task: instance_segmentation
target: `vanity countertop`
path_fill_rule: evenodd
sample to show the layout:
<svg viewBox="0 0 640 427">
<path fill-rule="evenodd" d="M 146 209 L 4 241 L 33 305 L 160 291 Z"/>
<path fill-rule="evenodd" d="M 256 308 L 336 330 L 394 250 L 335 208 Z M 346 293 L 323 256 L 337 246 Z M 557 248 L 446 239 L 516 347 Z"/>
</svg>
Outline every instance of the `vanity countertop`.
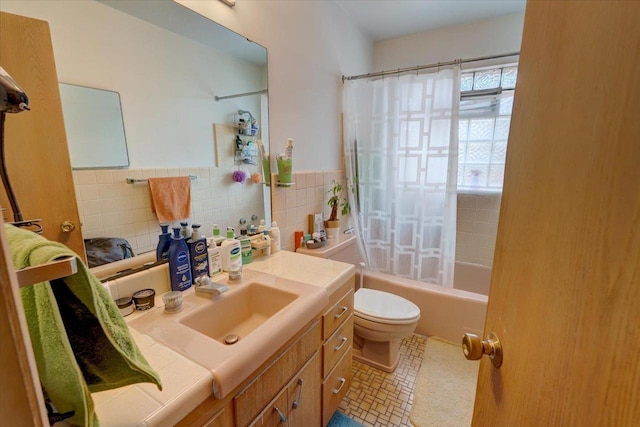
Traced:
<svg viewBox="0 0 640 427">
<path fill-rule="evenodd" d="M 159 373 L 163 384 L 162 393 L 153 384 L 137 384 L 117 389 L 93 394 L 96 410 L 101 426 L 159 426 L 174 425 L 203 401 L 212 393 L 213 374 L 209 370 L 179 354 L 148 336 L 130 328 L 131 332 L 136 342 L 152 367 Z M 329 295 L 355 274 L 355 267 L 349 264 L 285 251 L 281 251 L 270 256 L 256 258 L 244 268 L 324 288 Z M 125 318 L 128 322 L 140 316 L 144 316 L 144 312 L 136 312 Z M 156 295 L 155 304 L 162 305 L 161 295 Z"/>
</svg>

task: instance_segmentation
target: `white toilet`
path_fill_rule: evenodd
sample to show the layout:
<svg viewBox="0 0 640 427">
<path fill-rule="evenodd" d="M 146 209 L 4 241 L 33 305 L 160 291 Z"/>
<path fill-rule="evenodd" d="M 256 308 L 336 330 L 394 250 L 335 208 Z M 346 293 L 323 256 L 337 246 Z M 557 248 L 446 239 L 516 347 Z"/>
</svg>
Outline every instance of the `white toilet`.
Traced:
<svg viewBox="0 0 640 427">
<path fill-rule="evenodd" d="M 354 333 L 353 358 L 361 362 L 388 372 L 393 372 L 398 364 L 401 340 L 414 332 L 420 317 L 420 309 L 416 305 L 402 297 L 382 291 L 362 288 L 355 292 L 354 301 Z M 358 265 L 359 257 L 355 243 L 355 236 L 341 234 L 334 239 L 330 239 L 330 244 L 321 249 L 312 249 L 300 248 L 296 251 L 310 255 Z"/>
<path fill-rule="evenodd" d="M 420 317 L 420 309 L 413 303 L 397 295 L 381 291 L 363 288 L 356 291 L 354 298 L 354 339 L 353 358 L 387 372 L 393 372 L 398 364 L 401 340 L 414 332 Z"/>
</svg>

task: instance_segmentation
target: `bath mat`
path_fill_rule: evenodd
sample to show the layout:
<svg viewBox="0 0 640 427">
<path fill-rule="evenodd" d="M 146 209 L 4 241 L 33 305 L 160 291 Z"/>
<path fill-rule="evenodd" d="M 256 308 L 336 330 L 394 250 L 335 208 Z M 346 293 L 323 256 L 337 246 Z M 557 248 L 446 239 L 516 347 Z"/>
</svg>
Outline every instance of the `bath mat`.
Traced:
<svg viewBox="0 0 640 427">
<path fill-rule="evenodd" d="M 416 427 L 467 427 L 471 425 L 479 365 L 479 361 L 470 361 L 465 358 L 462 351 L 461 344 L 455 344 L 436 337 L 428 337 L 422 363 L 418 375 L 410 417 L 411 423 Z"/>
<path fill-rule="evenodd" d="M 350 418 L 339 411 L 335 411 L 327 426 L 328 427 L 363 427 L 362 424 Z"/>
</svg>

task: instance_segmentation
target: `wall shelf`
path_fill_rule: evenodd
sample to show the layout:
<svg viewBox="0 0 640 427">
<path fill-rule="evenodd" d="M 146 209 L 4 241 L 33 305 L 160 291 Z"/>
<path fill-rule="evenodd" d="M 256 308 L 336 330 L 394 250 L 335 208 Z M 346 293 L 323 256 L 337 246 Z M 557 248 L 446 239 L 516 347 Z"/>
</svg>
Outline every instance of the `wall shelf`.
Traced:
<svg viewBox="0 0 640 427">
<path fill-rule="evenodd" d="M 30 286 L 37 283 L 48 281 L 73 275 L 78 271 L 76 257 L 66 257 L 66 258 L 41 265 L 29 267 L 16 271 L 18 282 L 20 288 Z"/>
</svg>

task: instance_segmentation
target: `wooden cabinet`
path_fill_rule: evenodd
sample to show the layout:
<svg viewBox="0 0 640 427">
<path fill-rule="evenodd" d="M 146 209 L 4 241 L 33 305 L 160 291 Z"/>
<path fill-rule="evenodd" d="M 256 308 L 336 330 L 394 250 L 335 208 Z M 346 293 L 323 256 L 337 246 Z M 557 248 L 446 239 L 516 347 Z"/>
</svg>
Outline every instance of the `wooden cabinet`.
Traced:
<svg viewBox="0 0 640 427">
<path fill-rule="evenodd" d="M 322 419 L 323 425 L 327 425 L 333 414 L 346 394 L 351 384 L 352 375 L 351 366 L 352 362 L 351 353 L 351 346 L 348 353 L 343 356 L 331 372 L 327 375 L 322 384 L 322 396 L 323 406 Z"/>
<path fill-rule="evenodd" d="M 84 248 L 67 144 L 55 64 L 49 27 L 46 21 L 0 12 L 0 64 L 23 89 L 30 99 L 31 111 L 6 115 L 5 134 L 5 146 L 7 171 L 24 220 L 42 219 L 43 236 L 66 245 L 84 259 Z M 7 211 L 3 214 L 8 222 L 14 220 L 4 188 L 0 193 L 0 202 Z M 61 224 L 66 221 L 73 223 L 76 229 L 68 233 L 61 230 Z"/>
<path fill-rule="evenodd" d="M 330 297 L 329 307 L 322 316 L 323 326 L 323 340 L 322 354 L 323 358 L 322 381 L 322 425 L 326 426 L 348 390 L 351 384 L 352 343 L 353 339 L 353 312 L 354 278 L 351 278 Z"/>
<path fill-rule="evenodd" d="M 320 382 L 320 355 L 318 351 L 293 378 L 289 383 L 263 411 L 252 423 L 251 427 L 273 427 L 277 426 L 300 427 L 308 427 L 319 426 L 321 409 Z"/>
<path fill-rule="evenodd" d="M 311 328 L 260 373 L 241 391 L 233 398 L 234 404 L 234 417 L 236 427 L 245 426 L 255 423 L 256 418 L 264 418 L 264 410 L 270 402 L 277 400 L 279 404 L 278 408 L 286 415 L 289 411 L 284 403 L 288 402 L 288 395 L 282 398 L 282 392 L 286 395 L 289 388 L 295 389 L 296 385 L 291 383 L 295 378 L 296 373 L 302 372 L 303 368 L 312 357 L 317 354 L 321 340 L 320 322 L 316 321 Z M 317 399 L 319 403 L 319 386 L 318 381 L 306 381 L 312 385 L 303 390 L 313 394 L 312 387 L 316 389 Z M 270 420 L 276 411 L 272 408 L 266 408 Z M 318 367 L 316 377 L 320 379 L 320 371 Z"/>
<path fill-rule="evenodd" d="M 180 422 L 178 426 L 255 427 L 278 426 L 301 427 L 326 426 L 351 385 L 351 363 L 352 359 L 354 278 L 351 277 L 329 296 L 329 302 L 321 318 L 309 324 L 269 362 L 260 369 L 246 382 L 222 401 L 211 396 Z"/>
</svg>

